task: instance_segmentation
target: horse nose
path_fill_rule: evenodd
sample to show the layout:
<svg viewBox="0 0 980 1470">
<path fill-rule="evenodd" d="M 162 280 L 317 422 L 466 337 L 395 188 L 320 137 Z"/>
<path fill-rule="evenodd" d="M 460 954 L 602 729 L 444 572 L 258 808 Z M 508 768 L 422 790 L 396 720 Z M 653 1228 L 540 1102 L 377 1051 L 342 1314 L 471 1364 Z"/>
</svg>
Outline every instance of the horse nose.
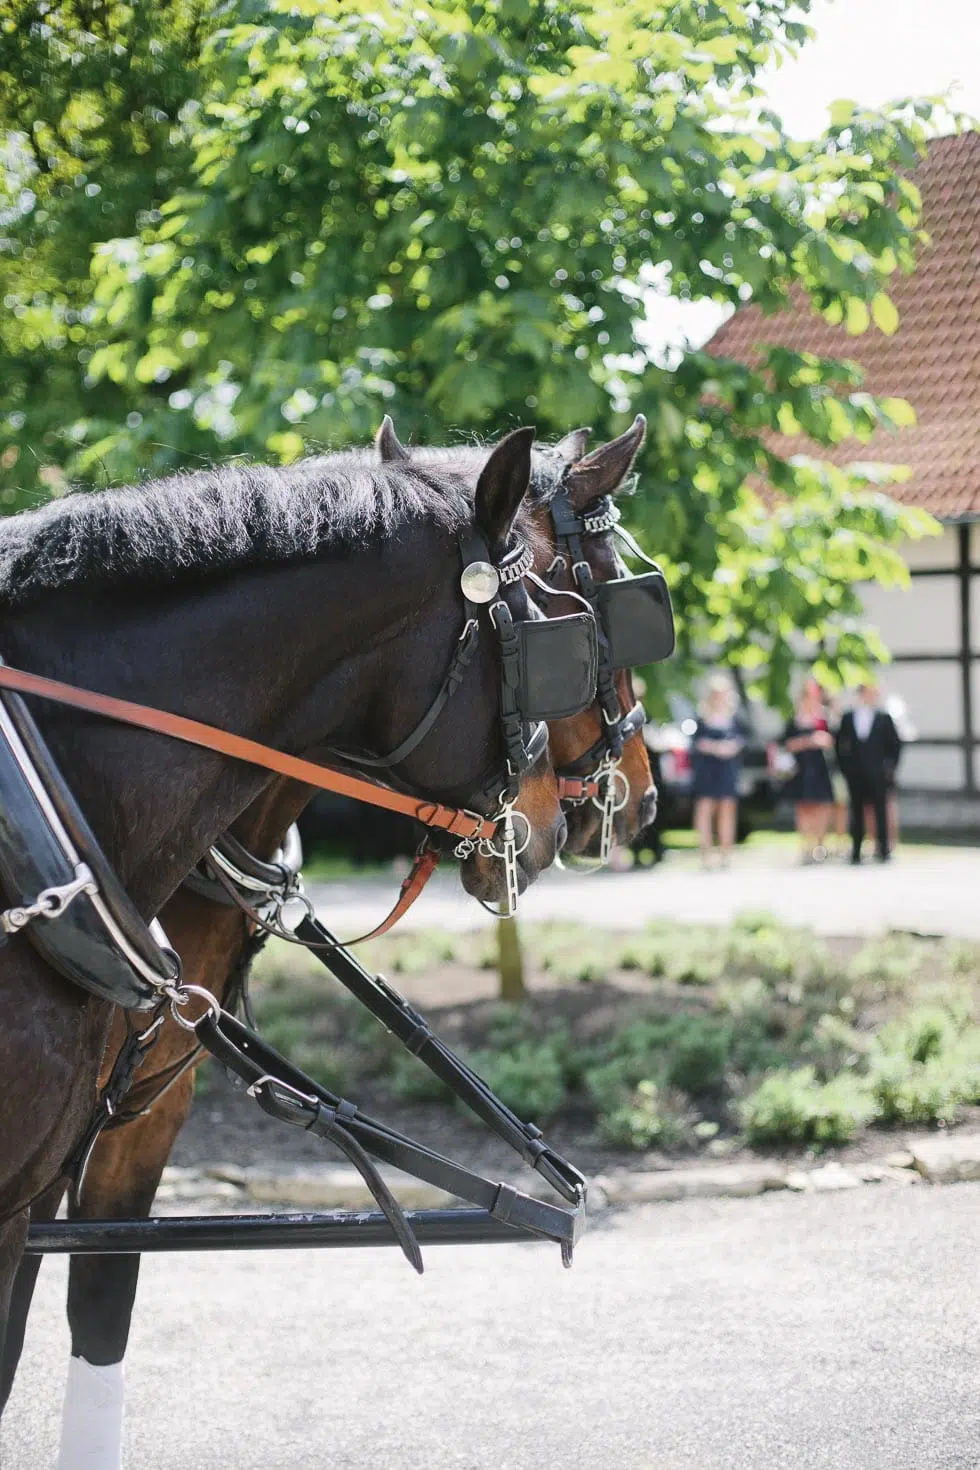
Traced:
<svg viewBox="0 0 980 1470">
<path fill-rule="evenodd" d="M 641 831 L 653 824 L 656 818 L 658 809 L 658 789 L 652 785 L 641 800 L 638 816 L 638 829 Z"/>
</svg>

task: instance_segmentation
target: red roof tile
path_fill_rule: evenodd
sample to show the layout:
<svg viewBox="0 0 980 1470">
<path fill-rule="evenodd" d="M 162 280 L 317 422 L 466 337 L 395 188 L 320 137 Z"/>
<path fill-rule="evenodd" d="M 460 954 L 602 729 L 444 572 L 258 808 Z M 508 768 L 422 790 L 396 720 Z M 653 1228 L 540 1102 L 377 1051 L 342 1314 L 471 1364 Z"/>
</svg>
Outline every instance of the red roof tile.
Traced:
<svg viewBox="0 0 980 1470">
<path fill-rule="evenodd" d="M 899 396 L 912 402 L 919 423 L 897 435 L 881 432 L 865 444 L 852 439 L 830 449 L 782 436 L 773 446 L 783 453 L 809 452 L 838 464 L 874 460 L 911 466 L 913 478 L 889 491 L 899 500 L 925 508 L 941 519 L 980 519 L 980 132 L 935 140 L 912 177 L 922 193 L 924 226 L 931 237 L 912 276 L 893 276 L 886 288 L 901 316 L 898 331 L 888 338 L 873 327 L 855 338 L 813 313 L 804 298 L 773 318 L 750 305 L 739 310 L 712 338 L 706 350 L 747 362 L 754 360 L 760 347 L 772 345 L 855 361 L 865 370 L 864 388 L 878 396 Z"/>
</svg>

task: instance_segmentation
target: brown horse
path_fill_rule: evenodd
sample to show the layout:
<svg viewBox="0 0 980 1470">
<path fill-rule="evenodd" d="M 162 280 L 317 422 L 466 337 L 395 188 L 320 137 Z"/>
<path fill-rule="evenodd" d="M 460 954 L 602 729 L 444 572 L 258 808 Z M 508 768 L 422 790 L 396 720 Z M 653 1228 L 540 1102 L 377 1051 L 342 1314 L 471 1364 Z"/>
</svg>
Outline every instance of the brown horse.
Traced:
<svg viewBox="0 0 980 1470">
<path fill-rule="evenodd" d="M 448 470 L 425 473 L 411 466 L 355 467 L 296 478 L 265 468 L 227 468 L 125 491 L 69 498 L 0 527 L 0 647 L 12 664 L 192 716 L 301 753 L 329 746 L 392 750 L 432 704 L 463 625 L 458 536 L 478 529 L 495 561 L 503 557 L 528 486 L 532 433 L 519 431 L 497 446 L 474 492 Z M 18 936 L 0 955 L 0 1317 L 11 1320 L 6 1387 L 22 1336 L 23 1275 L 14 1289 L 31 1204 L 42 1219 L 62 1192 L 61 1173 L 87 1125 L 114 1010 L 64 981 Z M 259 842 L 266 773 L 152 736 L 44 707 L 37 709 L 42 733 L 86 812 L 104 852 L 145 917 L 161 911 L 203 851 L 248 808 L 244 839 Z M 498 653 L 484 631 L 455 698 L 398 772 L 401 781 L 437 801 L 480 792 L 503 761 Z M 522 777 L 518 806 L 532 829 L 521 859 L 523 884 L 552 862 L 566 831 L 553 772 L 544 758 Z M 243 936 L 240 920 L 225 932 L 210 906 L 187 928 L 175 913 L 174 942 L 189 952 L 186 979 L 226 977 Z M 504 896 L 498 862 L 475 853 L 463 865 L 464 885 L 486 899 Z M 164 1160 L 143 1156 L 136 1133 L 138 1208 L 148 1208 Z M 501 592 L 518 624 L 532 614 L 520 583 Z M 157 1118 L 186 1107 L 187 1095 L 176 1088 Z M 298 809 L 295 794 L 275 819 L 280 834 Z"/>
<path fill-rule="evenodd" d="M 72 1257 L 67 1307 L 72 1337 L 72 1362 L 63 1443 L 87 1434 L 88 1462 L 102 1470 L 117 1470 L 121 1435 L 122 1373 L 140 1265 L 139 1256 Z M 101 1136 L 88 1166 L 80 1198 L 70 1211 L 76 1218 L 126 1218 L 149 1214 L 162 1172 L 191 1104 L 193 1075 L 187 1070 L 154 1105 L 151 1112 Z M 550 569 L 556 552 L 547 504 L 554 485 L 562 479 L 580 511 L 619 489 L 643 440 L 642 419 L 625 435 L 594 453 L 578 476 L 575 465 L 583 459 L 584 431 L 570 435 L 552 450 L 534 450 L 530 504 L 535 530 L 535 568 L 540 574 Z M 248 927 L 238 910 L 220 907 L 183 886 L 169 902 L 160 917 L 182 960 L 186 978 L 221 995 L 249 951 Z M 309 798 L 309 790 L 276 781 L 235 825 L 235 835 L 251 850 L 268 857 Z M 625 843 L 652 817 L 656 798 L 641 734 L 624 746 L 623 764 L 629 780 L 630 804 L 617 815 L 617 837 Z M 182 1065 L 190 1052 L 187 1036 L 168 1020 L 127 1101 L 127 1112 L 137 1111 Z M 577 761 L 602 735 L 602 713 L 594 708 L 548 726 L 554 765 Z M 452 469 L 473 485 L 479 481 L 491 449 L 414 450 L 410 461 L 424 472 Z M 6 1366 L 9 1387 L 40 1257 L 24 1257 L 19 1275 Z M 568 808 L 569 850 L 587 853 L 594 842 L 599 815 L 591 802 Z M 608 536 L 590 537 L 585 550 L 598 581 L 620 574 Z M 410 454 L 398 442 L 389 419 L 378 434 L 377 449 L 383 462 L 406 462 Z M 332 462 L 369 461 L 371 454 L 355 452 L 306 462 L 293 470 L 300 476 Z M 635 703 L 627 669 L 616 675 L 624 715 Z M 125 1022 L 119 1015 L 106 1054 L 111 1060 L 124 1038 Z M 50 1217 L 61 1196 L 57 1191 L 33 1217 Z M 94 1416 L 87 1407 L 97 1399 L 104 1412 Z M 570 586 L 567 569 L 554 584 Z"/>
<path fill-rule="evenodd" d="M 551 506 L 557 488 L 563 488 L 576 515 L 584 516 L 605 498 L 621 492 L 646 435 L 646 420 L 638 415 L 628 431 L 586 456 L 589 429 L 575 429 L 550 450 L 536 445 L 532 461 L 530 505 L 541 540 L 549 546 L 549 556 L 539 558 L 534 569 L 556 588 L 575 591 L 574 573 L 564 557 L 557 557 Z M 656 816 L 656 793 L 641 727 L 624 744 L 618 767 L 625 784 L 625 799 L 615 818 L 615 836 L 625 846 Z M 549 744 L 555 771 L 588 767 L 587 753 L 602 745 L 606 726 L 599 702 L 577 716 L 549 722 Z M 449 466 L 474 482 L 490 452 L 487 447 L 421 448 L 409 450 L 399 442 L 388 418 L 376 438 L 384 462 L 412 462 L 423 468 Z M 566 806 L 568 829 L 565 853 L 598 857 L 600 810 L 593 800 Z M 581 550 L 597 584 L 616 579 L 623 573 L 611 531 L 584 537 Z M 616 669 L 615 688 L 621 716 L 626 716 L 637 707 L 630 669 Z"/>
</svg>

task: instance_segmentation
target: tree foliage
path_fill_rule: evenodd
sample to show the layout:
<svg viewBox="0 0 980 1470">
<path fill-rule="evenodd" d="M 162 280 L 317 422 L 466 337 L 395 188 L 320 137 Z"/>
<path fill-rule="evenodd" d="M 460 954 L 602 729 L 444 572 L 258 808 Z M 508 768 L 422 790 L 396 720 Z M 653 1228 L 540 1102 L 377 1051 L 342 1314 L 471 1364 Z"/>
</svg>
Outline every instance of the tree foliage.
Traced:
<svg viewBox="0 0 980 1470">
<path fill-rule="evenodd" d="M 753 369 L 695 351 L 659 366 L 636 348 L 644 279 L 653 266 L 673 296 L 780 309 L 794 292 L 850 331 L 896 329 L 887 277 L 912 266 L 919 235 L 918 194 L 905 175 L 924 144 L 932 104 L 909 102 L 879 113 L 837 103 L 824 137 L 796 142 L 759 102 L 759 70 L 806 42 L 803 0 L 440 0 L 155 0 L 11 0 L 0 23 L 0 128 L 6 129 L 0 279 L 6 309 L 0 328 L 0 491 L 9 509 L 67 477 L 94 485 L 236 453 L 290 461 L 310 446 L 364 442 L 389 410 L 401 434 L 435 442 L 534 421 L 542 439 L 586 422 L 608 437 L 641 409 L 652 424 L 630 517 L 668 565 L 681 610 L 684 648 L 710 646 L 764 678 L 770 698 L 783 698 L 801 636 L 819 649 L 828 676 L 853 674 L 876 649 L 861 631 L 854 579 L 902 577 L 896 539 L 928 530 L 927 519 L 888 500 L 880 470 L 842 471 L 777 455 L 773 433 L 803 431 L 820 445 L 909 421 L 907 405 L 863 394 L 856 369 L 779 349 Z"/>
</svg>

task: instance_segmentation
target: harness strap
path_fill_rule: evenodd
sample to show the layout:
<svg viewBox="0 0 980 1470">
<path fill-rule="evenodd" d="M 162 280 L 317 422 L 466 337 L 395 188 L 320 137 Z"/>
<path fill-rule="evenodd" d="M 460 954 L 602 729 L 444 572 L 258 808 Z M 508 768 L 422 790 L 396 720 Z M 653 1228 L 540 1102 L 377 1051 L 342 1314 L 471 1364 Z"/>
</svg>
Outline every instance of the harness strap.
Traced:
<svg viewBox="0 0 980 1470">
<path fill-rule="evenodd" d="M 596 761 L 600 759 L 606 748 L 603 736 L 578 758 L 556 770 L 560 793 L 562 789 L 562 783 L 581 777 L 585 778 L 593 771 Z M 641 731 L 646 722 L 646 712 L 642 703 L 637 702 L 629 713 L 621 718 L 620 722 L 624 744 Z"/>
<path fill-rule="evenodd" d="M 247 1084 L 248 1092 L 270 1116 L 301 1127 L 339 1145 L 359 1170 L 390 1222 L 405 1254 L 418 1271 L 422 1269 L 418 1246 L 407 1220 L 369 1158 L 368 1154 L 486 1210 L 500 1220 L 562 1243 L 563 1258 L 570 1264 L 572 1246 L 582 1226 L 585 1187 L 580 1175 L 572 1210 L 534 1199 L 504 1184 L 490 1181 L 372 1118 L 309 1077 L 263 1041 L 261 1037 L 226 1012 L 209 1009 L 193 1028 L 201 1044 Z"/>
<path fill-rule="evenodd" d="M 195 1028 L 199 1043 L 245 1083 L 249 1094 L 269 1116 L 301 1127 L 335 1144 L 358 1170 L 390 1224 L 407 1259 L 420 1274 L 424 1270 L 419 1246 L 404 1213 L 353 1129 L 358 1111 L 354 1105 L 331 1094 L 290 1064 L 249 1028 L 221 1010 L 216 1017 L 209 1010 Z"/>
<path fill-rule="evenodd" d="M 587 532 L 582 519 L 575 514 L 567 490 L 562 486 L 555 494 L 551 503 L 552 522 L 557 542 L 565 542 L 571 564 L 571 571 L 580 592 L 590 604 L 596 619 L 599 653 L 597 692 L 605 726 L 603 744 L 610 755 L 617 759 L 622 755 L 623 742 L 620 706 L 615 684 L 615 671 L 612 664 L 607 636 L 599 612 L 595 580 L 585 556 L 581 538 Z"/>
<path fill-rule="evenodd" d="M 601 794 L 601 786 L 598 780 L 593 778 L 557 775 L 556 781 L 559 800 L 574 803 L 583 803 L 589 799 L 597 799 Z M 591 758 L 596 748 L 593 746 L 588 754 Z"/>
<path fill-rule="evenodd" d="M 332 753 L 357 765 L 372 768 L 389 768 L 400 764 L 422 741 L 432 728 L 449 699 L 457 690 L 472 659 L 478 643 L 479 625 L 476 617 L 471 615 L 468 603 L 466 623 L 457 644 L 450 667 L 436 696 L 429 708 L 410 734 L 389 754 L 381 757 L 331 746 Z"/>
<path fill-rule="evenodd" d="M 429 826 L 461 838 L 494 838 L 498 822 L 472 812 L 400 793 L 361 778 L 346 775 L 321 765 L 196 720 L 24 671 L 4 664 L 0 668 L 0 687 L 42 698 L 159 734 L 263 768 L 290 779 L 407 815 Z"/>
<path fill-rule="evenodd" d="M 537 1126 L 524 1122 L 501 1102 L 481 1078 L 434 1034 L 425 1017 L 382 977 L 371 973 L 316 918 L 307 917 L 297 926 L 295 934 L 355 998 L 477 1116 L 570 1202 L 578 1199 L 585 1185 L 582 1175 L 544 1142 Z"/>
</svg>

